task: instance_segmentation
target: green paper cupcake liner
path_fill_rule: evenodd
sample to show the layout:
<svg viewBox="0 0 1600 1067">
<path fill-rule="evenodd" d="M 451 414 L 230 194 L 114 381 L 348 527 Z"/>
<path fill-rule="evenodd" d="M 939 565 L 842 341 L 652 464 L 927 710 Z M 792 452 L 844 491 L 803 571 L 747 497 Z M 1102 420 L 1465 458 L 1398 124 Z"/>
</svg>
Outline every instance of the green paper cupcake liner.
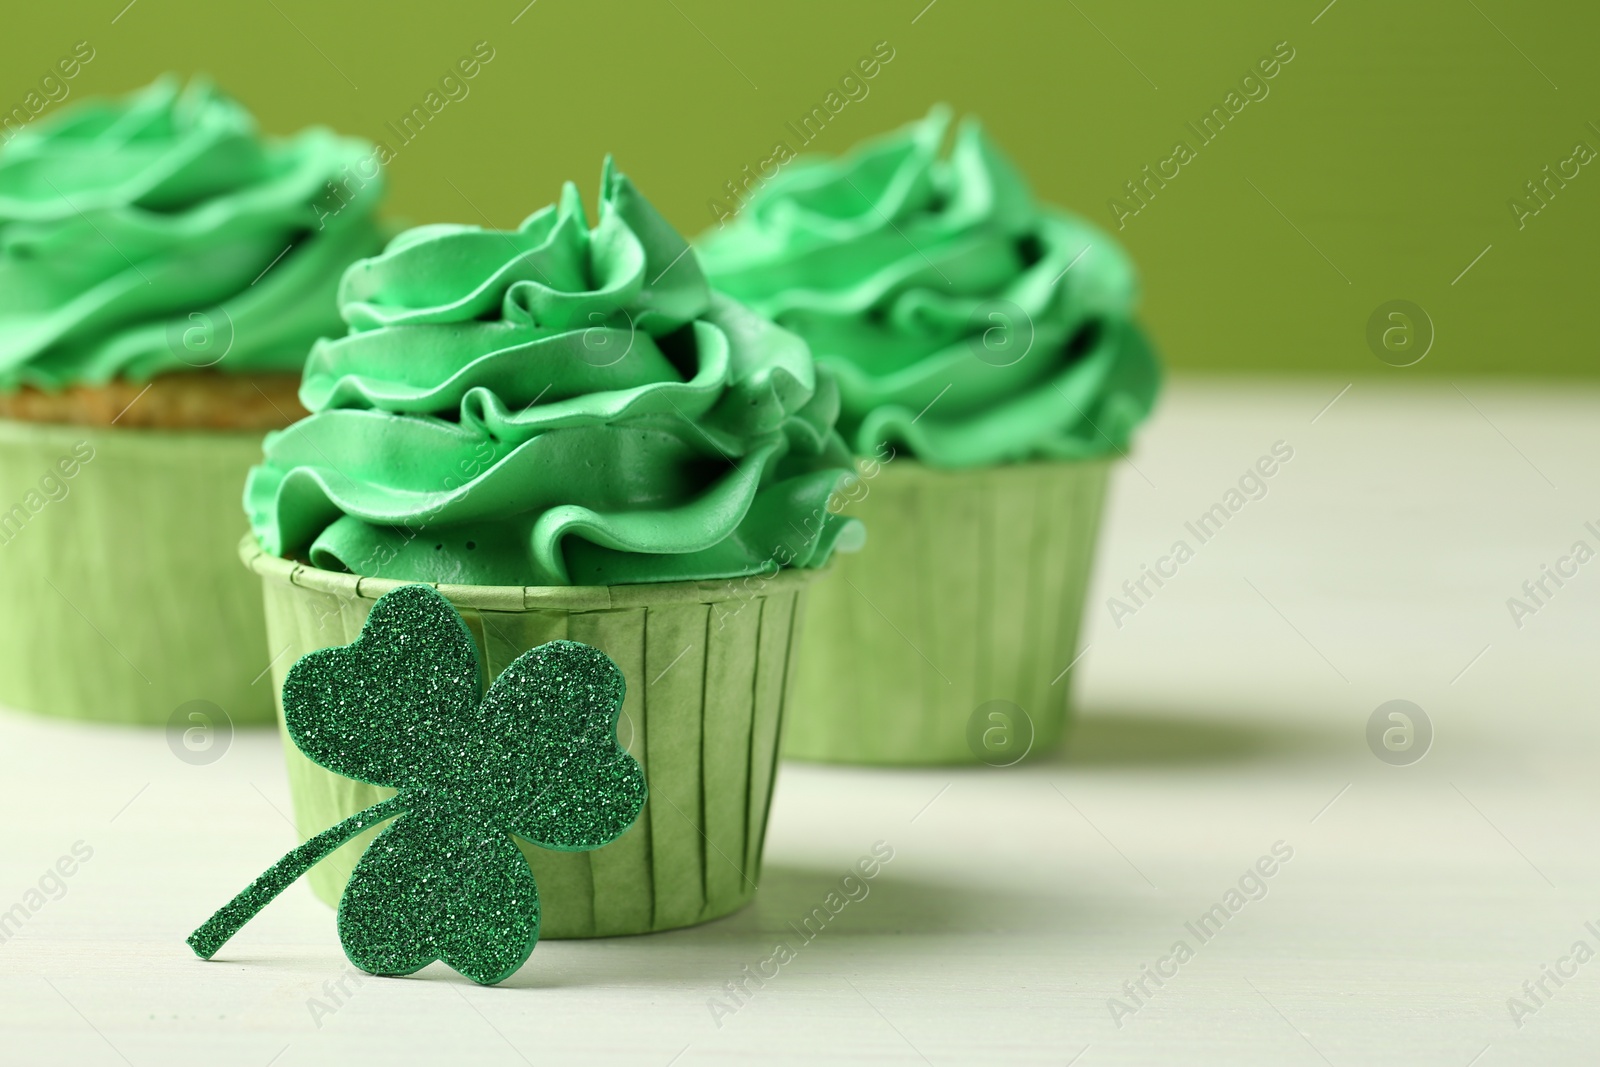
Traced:
<svg viewBox="0 0 1600 1067">
<path fill-rule="evenodd" d="M 644 933 L 692 925 L 728 914 L 749 902 L 756 890 L 798 628 L 812 571 L 786 570 L 766 579 L 603 587 L 487 587 L 436 585 L 464 617 L 482 656 L 487 683 L 523 652 L 553 639 L 570 639 L 600 648 L 622 668 L 627 687 L 618 736 L 643 767 L 650 794 L 636 824 L 618 840 L 593 852 L 555 853 L 518 840 L 539 883 L 543 938 L 572 938 Z M 353 642 L 377 597 L 404 583 L 325 571 L 266 554 L 247 536 L 239 554 L 263 580 L 274 693 L 297 658 L 313 650 Z M 344 779 L 308 760 L 284 735 L 287 769 L 299 834 L 308 838 L 395 791 Z M 309 880 L 318 897 L 334 906 L 375 829 L 353 839 L 312 869 Z"/>
<path fill-rule="evenodd" d="M 1105 461 L 1043 462 L 968 470 L 939 470 L 902 458 L 889 461 L 851 488 L 845 512 L 863 520 L 868 534 L 864 551 L 836 557 L 834 576 L 814 589 L 806 615 L 795 695 L 785 736 L 785 756 L 816 761 L 876 764 L 1009 763 L 1053 749 L 1065 730 L 1071 674 L 1110 464 Z"/>
<path fill-rule="evenodd" d="M 166 431 L 94 427 L 0 420 L 0 704 L 53 716 L 134 724 L 168 724 L 182 704 L 202 700 L 218 706 L 235 725 L 272 722 L 259 583 L 240 573 L 234 550 L 246 522 L 239 504 L 246 472 L 260 457 L 260 432 Z"/>
</svg>

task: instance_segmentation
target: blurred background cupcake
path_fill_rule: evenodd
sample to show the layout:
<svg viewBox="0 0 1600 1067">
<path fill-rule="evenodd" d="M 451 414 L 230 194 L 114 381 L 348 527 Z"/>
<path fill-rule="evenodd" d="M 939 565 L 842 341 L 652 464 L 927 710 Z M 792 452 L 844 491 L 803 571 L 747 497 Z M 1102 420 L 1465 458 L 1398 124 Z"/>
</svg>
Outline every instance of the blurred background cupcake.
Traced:
<svg viewBox="0 0 1600 1067">
<path fill-rule="evenodd" d="M 262 137 L 251 115 L 207 81 L 166 78 L 123 98 L 81 102 L 12 131 L 0 151 L 0 582 L 7 594 L 0 620 L 0 703 L 47 714 L 137 723 L 194 722 L 221 715 L 238 722 L 270 721 L 259 588 L 237 569 L 238 496 L 264 428 L 287 425 L 303 412 L 295 401 L 299 370 L 313 339 L 339 328 L 334 291 L 344 267 L 382 244 L 373 216 L 384 186 L 370 144 L 314 128 L 284 140 Z"/>
<path fill-rule="evenodd" d="M 265 585 L 275 690 L 301 654 L 354 640 L 376 597 L 406 582 L 432 583 L 459 609 L 479 646 L 487 682 L 528 649 L 558 637 L 597 646 L 621 667 L 628 687 L 618 736 L 644 767 L 651 799 L 630 832 L 595 853 L 553 853 L 522 842 L 539 882 L 546 938 L 647 932 L 704 921 L 737 909 L 755 892 L 801 605 L 812 571 L 859 538 L 858 524 L 829 510 L 829 499 L 850 474 L 851 454 L 834 429 L 839 397 L 799 338 L 710 289 L 688 244 L 608 162 L 592 229 L 575 188 L 510 232 L 459 225 L 429 225 L 401 233 L 381 255 L 350 267 L 339 292 L 348 335 L 314 346 L 299 396 L 312 415 L 266 438 L 264 463 L 251 472 L 245 501 L 255 533 L 242 552 Z M 307 838 L 393 792 L 336 776 L 285 745 L 298 829 Z M 310 873 L 313 890 L 333 904 L 372 833 L 353 840 Z"/>
<path fill-rule="evenodd" d="M 1108 471 L 1152 406 L 1161 379 L 1156 358 L 1133 316 L 1137 283 L 1130 261 L 1108 236 L 1067 213 L 1036 203 L 1023 179 L 970 118 L 950 135 L 950 113 L 941 107 L 919 122 L 862 144 L 838 160 L 800 158 L 767 179 L 734 220 L 704 236 L 699 251 L 712 282 L 807 339 L 819 366 L 838 380 L 843 404 L 838 425 L 860 460 L 858 477 L 845 489 L 845 512 L 863 518 L 870 535 L 865 552 L 839 560 L 840 580 L 819 585 L 811 602 L 785 752 L 801 758 L 875 763 L 1012 762 L 1054 745 L 1065 724 L 1071 671 Z"/>
</svg>

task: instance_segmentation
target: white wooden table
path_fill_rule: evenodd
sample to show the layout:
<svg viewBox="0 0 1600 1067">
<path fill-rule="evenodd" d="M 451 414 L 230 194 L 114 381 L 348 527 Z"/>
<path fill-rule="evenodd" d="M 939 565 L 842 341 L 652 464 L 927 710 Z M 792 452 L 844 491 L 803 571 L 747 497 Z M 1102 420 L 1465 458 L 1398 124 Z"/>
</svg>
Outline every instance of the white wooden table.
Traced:
<svg viewBox="0 0 1600 1067">
<path fill-rule="evenodd" d="M 406 981 L 350 977 L 329 910 L 298 884 L 207 965 L 189 954 L 185 934 L 293 843 L 276 736 L 239 734 L 221 762 L 195 767 L 174 759 L 162 734 L 0 715 L 0 910 L 22 901 L 60 857 L 93 850 L 0 949 L 0 1060 L 8 1064 L 264 1064 L 450 1062 L 517 1064 L 873 1063 L 1499 1065 L 1600 1062 L 1600 963 L 1570 957 L 1575 941 L 1600 951 L 1595 712 L 1600 562 L 1586 563 L 1517 627 L 1506 602 L 1581 539 L 1600 550 L 1600 419 L 1600 394 L 1591 388 L 1523 389 L 1480 383 L 1396 389 L 1361 380 L 1327 409 L 1346 382 L 1179 382 L 1116 481 L 1078 681 L 1082 719 L 1067 757 L 1014 768 L 888 772 L 787 765 L 779 780 L 762 894 L 749 910 L 714 925 L 651 937 L 544 944 L 502 988 L 477 988 L 437 965 Z M 1281 439 L 1294 457 L 1119 628 L 1104 603 Z M 876 841 L 895 850 L 883 872 L 764 986 L 735 1001 L 723 986 L 761 963 Z M 1416 702 L 1436 732 L 1427 756 L 1409 766 L 1381 762 L 1365 740 L 1369 716 L 1391 698 Z M 1227 893 L 1279 841 L 1280 861 L 1233 913 Z M 1190 928 L 1219 903 L 1204 940 Z"/>
</svg>

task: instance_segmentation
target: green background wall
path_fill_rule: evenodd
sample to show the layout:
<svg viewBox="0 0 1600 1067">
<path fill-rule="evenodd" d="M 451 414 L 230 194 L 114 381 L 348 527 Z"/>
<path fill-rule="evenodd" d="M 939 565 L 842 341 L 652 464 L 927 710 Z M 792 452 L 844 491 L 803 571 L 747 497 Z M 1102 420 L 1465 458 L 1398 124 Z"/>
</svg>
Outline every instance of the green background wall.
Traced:
<svg viewBox="0 0 1600 1067">
<path fill-rule="evenodd" d="M 250 5 L 189 0 L 110 0 L 88 4 L 25 5 L 9 12 L 0 48 L 0 108 L 10 109 L 82 38 L 97 54 L 71 85 L 73 97 L 133 89 L 165 70 L 208 71 L 279 133 L 316 121 L 392 143 L 391 211 L 412 221 L 453 220 L 511 226 L 573 179 L 591 201 L 608 150 L 674 222 L 693 233 L 712 222 L 706 203 L 747 164 L 753 165 L 880 40 L 896 51 L 863 100 L 849 103 L 811 146 L 828 153 L 922 114 L 934 100 L 979 113 L 1047 197 L 1114 228 L 1107 202 L 1146 164 L 1155 165 L 1215 105 L 1280 41 L 1294 49 L 1294 60 L 1118 234 L 1144 268 L 1148 321 L 1175 368 L 1400 375 L 1481 373 L 1594 374 L 1600 166 L 1586 165 L 1521 229 L 1507 202 L 1583 143 L 1600 150 L 1600 8 L 1487 0 L 1248 2 L 1231 4 L 985 3 L 957 0 L 751 5 L 719 0 L 351 5 L 282 0 Z M 1375 359 L 1364 337 L 1373 309 L 1396 297 L 1420 303 L 1437 328 L 1433 349 L 1420 364 L 1399 371 Z M 477 41 L 496 51 L 461 101 L 450 103 L 405 146 L 384 124 L 399 121 Z"/>
</svg>

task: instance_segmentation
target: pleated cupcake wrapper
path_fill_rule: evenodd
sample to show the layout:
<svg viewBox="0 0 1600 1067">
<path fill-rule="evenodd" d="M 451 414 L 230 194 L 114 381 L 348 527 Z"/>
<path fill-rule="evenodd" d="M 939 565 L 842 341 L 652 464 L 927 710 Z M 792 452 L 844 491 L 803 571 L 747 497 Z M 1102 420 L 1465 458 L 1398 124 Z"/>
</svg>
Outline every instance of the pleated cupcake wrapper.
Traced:
<svg viewBox="0 0 1600 1067">
<path fill-rule="evenodd" d="M 813 589 L 803 629 L 795 695 L 786 727 L 784 755 L 818 761 L 878 764 L 1008 763 L 1053 749 L 1065 729 L 1073 664 L 1104 496 L 1108 464 L 1103 461 L 1033 463 L 966 471 L 934 470 L 900 457 L 850 491 L 857 500 L 843 509 L 864 521 L 868 538 L 863 552 L 837 555 L 830 577 Z"/>
<path fill-rule="evenodd" d="M 726 915 L 750 901 L 756 889 L 798 627 L 812 572 L 786 570 L 769 579 L 629 586 L 571 588 L 435 586 L 460 611 L 479 648 L 488 682 L 522 653 L 554 638 L 579 641 L 600 648 L 622 668 L 627 688 L 618 736 L 643 767 L 650 794 L 637 823 L 617 841 L 590 853 L 550 852 L 519 840 L 538 882 L 545 939 L 645 933 L 690 925 Z M 308 651 L 353 642 L 377 597 L 404 583 L 328 572 L 266 555 L 248 537 L 239 549 L 247 564 L 263 578 L 274 693 L 295 661 Z M 306 839 L 394 792 L 351 781 L 312 763 L 284 736 L 288 774 L 299 834 Z M 352 840 L 313 868 L 309 879 L 317 896 L 334 905 L 375 829 Z"/>
<path fill-rule="evenodd" d="M 262 675 L 267 665 L 259 583 L 239 571 L 235 548 L 247 524 L 239 504 L 246 472 L 260 457 L 260 432 L 164 431 L 90 427 L 0 419 L 0 704 L 54 716 L 150 725 L 191 722 L 178 708 L 194 700 L 216 705 L 234 725 L 272 722 L 272 696 Z"/>
</svg>

